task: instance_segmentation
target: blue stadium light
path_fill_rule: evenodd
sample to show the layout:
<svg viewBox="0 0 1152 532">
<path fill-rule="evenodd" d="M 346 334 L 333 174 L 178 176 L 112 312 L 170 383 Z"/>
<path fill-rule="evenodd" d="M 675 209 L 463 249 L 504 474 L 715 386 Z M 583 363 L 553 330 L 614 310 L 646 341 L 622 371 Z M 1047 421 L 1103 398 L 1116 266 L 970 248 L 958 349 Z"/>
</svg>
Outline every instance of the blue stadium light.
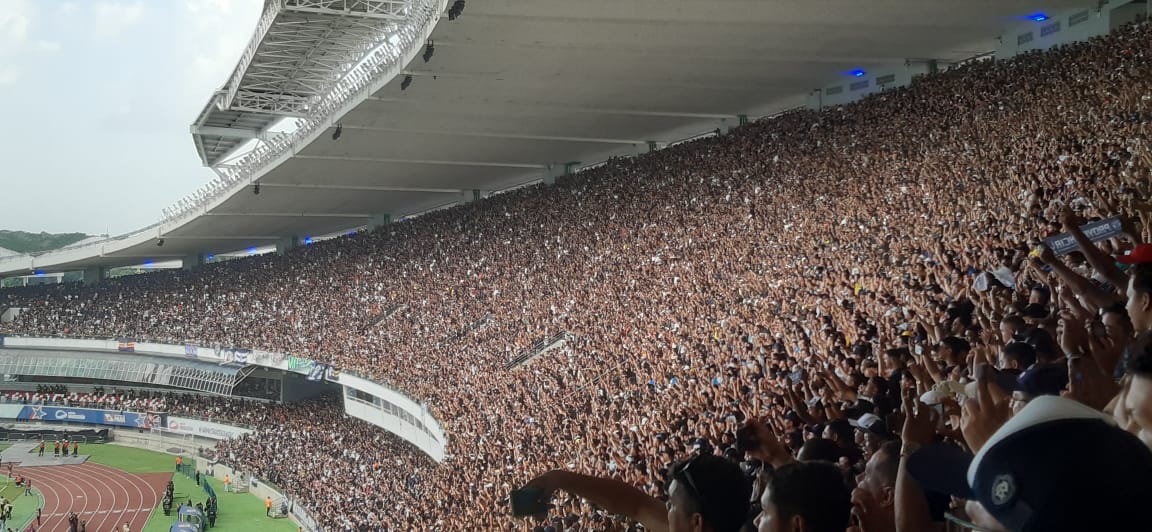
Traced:
<svg viewBox="0 0 1152 532">
<path fill-rule="evenodd" d="M 312 237 L 306 237 L 302 240 L 305 245 L 309 245 L 313 244 L 313 240 Z"/>
<path fill-rule="evenodd" d="M 850 71 L 849 74 L 854 77 L 862 77 L 866 75 L 866 71 L 865 71 L 861 69 L 857 69 Z"/>
<path fill-rule="evenodd" d="M 46 273 L 42 270 L 35 270 L 34 274 L 38 277 L 43 277 L 45 274 Z"/>
<path fill-rule="evenodd" d="M 211 261 L 215 259 L 215 257 L 213 254 L 209 254 L 206 256 L 206 260 Z"/>
<path fill-rule="evenodd" d="M 352 236 L 356 235 L 356 231 L 354 230 L 353 230 L 346 233 L 346 236 Z"/>
<path fill-rule="evenodd" d="M 249 247 L 247 251 L 249 255 L 255 255 L 257 252 L 257 248 L 255 247 Z"/>
<path fill-rule="evenodd" d="M 155 263 L 151 260 L 146 260 L 144 263 L 144 267 L 147 268 L 152 268 L 154 264 Z"/>
<path fill-rule="evenodd" d="M 1027 16 L 1028 19 L 1037 22 L 1042 22 L 1047 20 L 1050 18 L 1045 13 L 1039 12 Z"/>
</svg>

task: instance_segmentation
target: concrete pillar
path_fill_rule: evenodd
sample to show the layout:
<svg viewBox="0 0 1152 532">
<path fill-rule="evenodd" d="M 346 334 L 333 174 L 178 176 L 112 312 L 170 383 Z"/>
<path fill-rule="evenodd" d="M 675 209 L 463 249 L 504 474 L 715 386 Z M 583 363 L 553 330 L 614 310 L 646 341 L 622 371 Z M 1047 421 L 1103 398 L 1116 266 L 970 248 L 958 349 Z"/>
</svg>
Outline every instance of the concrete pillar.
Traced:
<svg viewBox="0 0 1152 532">
<path fill-rule="evenodd" d="M 182 260 L 182 270 L 191 270 L 197 267 L 202 266 L 205 262 L 205 254 L 197 252 L 185 256 Z"/>
<path fill-rule="evenodd" d="M 391 214 L 387 213 L 383 213 L 381 214 L 377 214 L 372 217 L 369 222 L 369 230 L 374 230 L 384 226 L 390 225 L 392 223 L 392 219 Z"/>
<path fill-rule="evenodd" d="M 808 94 L 806 107 L 810 110 L 820 111 L 823 106 L 823 89 L 815 89 Z"/>
<path fill-rule="evenodd" d="M 557 163 L 549 163 L 542 177 L 544 185 L 551 185 L 555 184 L 556 178 L 564 175 L 564 165 Z"/>
<path fill-rule="evenodd" d="M 98 284 L 105 277 L 105 268 L 98 266 L 87 267 L 83 272 L 83 284 L 86 286 L 92 286 Z"/>
<path fill-rule="evenodd" d="M 283 255 L 290 250 L 299 246 L 301 240 L 299 236 L 294 235 L 292 236 L 279 239 L 276 244 L 276 253 L 279 255 Z"/>
</svg>

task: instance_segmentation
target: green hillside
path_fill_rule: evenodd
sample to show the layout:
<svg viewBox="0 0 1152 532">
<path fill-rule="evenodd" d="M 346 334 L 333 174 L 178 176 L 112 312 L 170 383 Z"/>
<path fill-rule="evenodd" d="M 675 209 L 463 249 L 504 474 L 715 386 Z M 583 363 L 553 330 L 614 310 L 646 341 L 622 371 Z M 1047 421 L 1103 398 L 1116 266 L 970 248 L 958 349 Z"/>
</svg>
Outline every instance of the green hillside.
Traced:
<svg viewBox="0 0 1152 532">
<path fill-rule="evenodd" d="M 82 233 L 71 233 L 53 234 L 42 232 L 38 234 L 19 231 L 0 230 L 0 247 L 20 253 L 29 253 L 54 250 L 75 243 L 90 236 Z"/>
</svg>

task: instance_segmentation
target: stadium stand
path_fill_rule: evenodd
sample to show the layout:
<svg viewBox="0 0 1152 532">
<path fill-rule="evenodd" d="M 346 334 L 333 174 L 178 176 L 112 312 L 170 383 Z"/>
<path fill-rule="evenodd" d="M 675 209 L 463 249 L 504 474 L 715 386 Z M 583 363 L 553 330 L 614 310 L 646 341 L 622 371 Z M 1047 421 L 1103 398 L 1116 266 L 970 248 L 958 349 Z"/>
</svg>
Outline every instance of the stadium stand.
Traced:
<svg viewBox="0 0 1152 532">
<path fill-rule="evenodd" d="M 1139 22 L 1102 38 L 1003 61 L 974 62 L 843 107 L 794 113 L 559 180 L 287 253 L 105 281 L 97 286 L 49 286 L 0 291 L 0 306 L 28 307 L 3 334 L 128 337 L 164 342 L 214 342 L 304 355 L 381 380 L 428 402 L 451 436 L 451 456 L 439 465 L 371 426 L 346 418 L 333 399 L 308 408 L 263 407 L 257 435 L 218 447 L 219 458 L 277 481 L 333 530 L 522 530 L 526 525 L 509 516 L 508 493 L 530 481 L 547 494 L 556 489 L 553 530 L 625 530 L 638 520 L 655 529 L 686 510 L 652 504 L 676 484 L 695 483 L 684 456 L 711 453 L 741 463 L 747 476 L 775 467 L 762 500 L 766 518 L 801 519 L 817 530 L 923 530 L 941 529 L 948 498 L 925 494 L 905 470 L 928 487 L 939 487 L 913 460 L 937 441 L 984 454 L 993 473 L 996 456 L 1052 458 L 999 437 L 1038 409 L 1088 419 L 1069 399 L 1037 398 L 1061 393 L 1093 409 L 1109 408 L 1132 434 L 1145 434 L 1149 404 L 1132 399 L 1148 374 L 1146 337 L 1130 349 L 1123 388 L 1112 378 L 1134 333 L 1148 330 L 1152 282 L 1131 285 L 1107 254 L 1132 262 L 1152 262 L 1141 242 L 1151 236 L 1149 127 L 1152 122 L 1152 26 Z M 983 481 L 965 509 L 971 519 L 996 518 L 1013 530 L 1124 530 L 1150 491 L 1152 453 L 1116 428 L 1084 443 L 1061 427 L 1041 433 L 1056 451 L 1074 439 L 1084 470 L 1053 464 Z M 1058 256 L 1042 240 L 1114 216 L 1122 227 L 1091 250 Z M 1016 492 L 1013 482 L 1036 486 L 1040 469 L 1059 473 L 1076 505 Z M 694 490 L 698 513 L 715 525 L 741 511 L 703 504 L 711 490 Z M 508 364 L 561 333 L 565 344 L 518 366 Z M 608 500 L 583 492 L 591 484 L 623 495 Z M 782 493 L 825 501 L 819 505 L 796 503 Z M 1097 482 L 1090 470 L 1108 471 L 1114 478 Z M 592 484 L 589 476 L 615 479 L 621 484 Z"/>
</svg>

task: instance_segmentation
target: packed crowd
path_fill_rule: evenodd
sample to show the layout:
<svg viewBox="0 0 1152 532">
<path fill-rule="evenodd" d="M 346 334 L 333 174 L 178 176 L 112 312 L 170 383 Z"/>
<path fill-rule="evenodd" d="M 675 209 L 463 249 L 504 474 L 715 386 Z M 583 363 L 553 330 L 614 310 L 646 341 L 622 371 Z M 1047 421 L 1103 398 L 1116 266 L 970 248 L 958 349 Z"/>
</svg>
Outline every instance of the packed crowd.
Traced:
<svg viewBox="0 0 1152 532">
<path fill-rule="evenodd" d="M 0 390 L 0 402 L 36 405 L 54 405 L 68 407 L 144 412 L 159 412 L 245 426 L 253 426 L 260 422 L 276 419 L 283 406 L 273 402 L 187 393 L 164 392 L 145 390 L 115 390 L 111 392 L 98 388 L 91 393 L 70 391 L 63 387 L 48 391 Z"/>
<path fill-rule="evenodd" d="M 932 530 L 943 520 L 949 495 L 985 502 L 985 483 L 963 492 L 907 469 L 909 460 L 940 444 L 977 453 L 987 463 L 1013 449 L 1001 432 L 1020 429 L 1041 408 L 1084 419 L 1105 410 L 1129 431 L 1152 444 L 1152 415 L 1143 382 L 1152 372 L 1146 332 L 1152 325 L 1152 251 L 1134 245 L 1151 237 L 1149 128 L 1152 123 L 1152 28 L 1145 24 L 1122 27 L 1106 37 L 1004 61 L 975 62 L 843 107 L 800 112 L 742 127 L 726 135 L 611 163 L 564 179 L 287 253 L 106 281 L 96 287 L 62 286 L 0 291 L 0 305 L 28 308 L 4 334 L 128 337 L 167 342 L 198 341 L 298 354 L 357 371 L 427 401 L 451 437 L 449 458 L 435 465 L 379 432 L 342 416 L 337 405 L 278 411 L 282 421 L 248 440 L 221 445 L 221 457 L 278 479 L 333 529 L 522 529 L 528 525 L 509 516 L 509 493 L 527 483 L 545 495 L 557 489 L 555 529 L 624 530 L 637 520 L 658 531 L 686 515 L 712 523 L 712 530 L 737 530 L 758 508 L 724 505 L 693 485 L 693 463 L 701 485 L 728 478 L 728 501 L 757 497 L 762 531 L 804 520 L 808 530 L 846 530 L 887 530 Z M 1043 239 L 1115 215 L 1123 222 L 1123 234 L 1061 257 L 1040 245 Z M 994 476 L 999 505 L 958 504 L 951 514 L 1022 530 L 1015 490 Z M 1144 457 L 1112 432 L 1082 445 L 1112 444 L 1116 453 L 1070 451 L 1058 442 L 1081 440 L 1048 431 L 1052 450 L 1128 460 L 1124 472 L 1145 473 Z M 520 368 L 504 367 L 535 342 L 564 331 L 572 334 L 565 345 Z M 1119 510 L 1088 527 L 1075 519 L 1039 530 L 1107 529 Z M 1113 489 L 1068 491 L 1092 502 L 1101 493 L 1129 502 Z M 740 477 L 758 478 L 756 491 L 737 489 Z M 1133 265 L 1127 273 L 1114 264 L 1126 250 Z M 1148 494 L 1145 486 L 1118 483 L 1130 494 Z M 719 457 L 676 462 L 688 454 Z M 724 476 L 739 461 L 741 476 Z M 492 324 L 468 330 L 487 315 Z"/>
</svg>

